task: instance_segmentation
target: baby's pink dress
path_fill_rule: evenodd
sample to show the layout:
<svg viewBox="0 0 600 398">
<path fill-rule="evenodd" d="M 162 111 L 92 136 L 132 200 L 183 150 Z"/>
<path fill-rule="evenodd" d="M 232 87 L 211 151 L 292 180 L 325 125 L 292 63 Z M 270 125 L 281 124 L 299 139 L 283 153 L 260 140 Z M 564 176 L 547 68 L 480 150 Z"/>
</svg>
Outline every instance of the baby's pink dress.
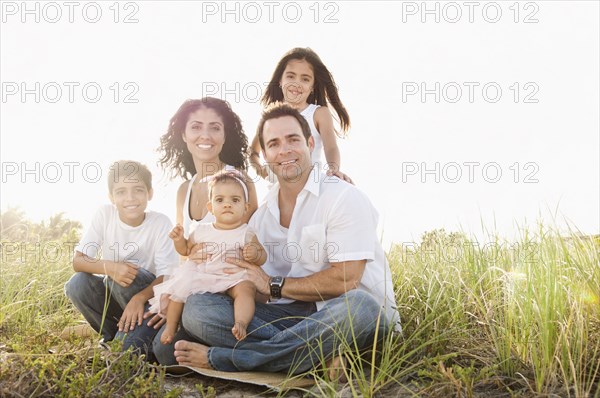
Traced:
<svg viewBox="0 0 600 398">
<path fill-rule="evenodd" d="M 215 228 L 211 222 L 204 224 L 198 224 L 193 233 L 195 242 L 205 242 L 212 253 L 212 258 L 207 262 L 199 264 L 189 260 L 176 269 L 174 274 L 162 283 L 154 286 L 154 297 L 148 301 L 151 306 L 149 311 L 165 316 L 169 300 L 185 303 L 188 296 L 199 293 L 220 293 L 236 285 L 242 281 L 243 271 L 233 274 L 227 274 L 222 271 L 226 268 L 236 268 L 232 264 L 225 262 L 225 258 L 236 256 L 241 259 L 241 250 L 246 242 L 249 242 L 252 234 L 248 224 L 243 224 L 234 230 L 220 230 Z"/>
</svg>

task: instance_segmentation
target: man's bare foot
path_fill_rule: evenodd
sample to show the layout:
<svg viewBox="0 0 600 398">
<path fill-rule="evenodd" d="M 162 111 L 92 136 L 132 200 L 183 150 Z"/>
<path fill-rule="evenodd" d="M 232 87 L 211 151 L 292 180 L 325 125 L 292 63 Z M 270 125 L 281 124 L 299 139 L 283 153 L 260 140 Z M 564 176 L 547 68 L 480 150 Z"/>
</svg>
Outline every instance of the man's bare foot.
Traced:
<svg viewBox="0 0 600 398">
<path fill-rule="evenodd" d="M 235 338 L 239 341 L 243 340 L 246 337 L 247 333 L 247 325 L 243 323 L 239 322 L 235 322 L 235 323 L 232 329 L 232 332 Z"/>
<path fill-rule="evenodd" d="M 208 347 L 202 344 L 181 340 L 175 343 L 174 347 L 175 349 L 174 354 L 175 358 L 179 365 L 208 369 L 212 369 L 212 368 L 208 360 Z"/>
<path fill-rule="evenodd" d="M 347 362 L 346 358 L 342 355 L 338 355 L 328 360 L 326 366 L 325 370 L 327 374 L 330 381 L 339 383 L 344 384 L 348 382 L 348 379 L 346 374 L 347 370 Z"/>
</svg>

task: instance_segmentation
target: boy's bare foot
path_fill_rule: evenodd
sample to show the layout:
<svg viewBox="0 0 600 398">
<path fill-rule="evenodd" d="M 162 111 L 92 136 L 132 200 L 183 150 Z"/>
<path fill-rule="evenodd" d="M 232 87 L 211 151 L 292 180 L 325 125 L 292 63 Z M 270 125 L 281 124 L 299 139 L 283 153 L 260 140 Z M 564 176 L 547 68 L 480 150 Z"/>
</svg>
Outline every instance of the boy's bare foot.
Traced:
<svg viewBox="0 0 600 398">
<path fill-rule="evenodd" d="M 343 355 L 339 355 L 332 358 L 327 362 L 325 370 L 327 373 L 329 380 L 337 383 L 344 384 L 348 382 L 348 379 L 346 374 L 347 364 L 347 360 Z"/>
<path fill-rule="evenodd" d="M 204 345 L 183 340 L 175 342 L 175 353 L 174 351 L 175 358 L 179 365 L 207 369 L 212 369 L 212 368 L 208 360 L 208 347 Z"/>
<path fill-rule="evenodd" d="M 239 341 L 243 340 L 246 337 L 247 333 L 247 325 L 243 323 L 239 322 L 235 322 L 235 323 L 232 329 L 232 332 L 235 338 Z"/>
</svg>

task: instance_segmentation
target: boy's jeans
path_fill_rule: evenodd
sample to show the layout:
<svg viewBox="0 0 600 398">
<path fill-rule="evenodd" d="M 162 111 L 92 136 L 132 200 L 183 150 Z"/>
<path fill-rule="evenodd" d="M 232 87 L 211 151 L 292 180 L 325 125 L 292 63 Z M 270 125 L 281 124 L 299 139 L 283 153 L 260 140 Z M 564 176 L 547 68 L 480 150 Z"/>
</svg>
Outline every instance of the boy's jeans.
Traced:
<svg viewBox="0 0 600 398">
<path fill-rule="evenodd" d="M 187 299 L 182 316 L 182 326 L 173 340 L 197 341 L 210 346 L 207 358 L 214 369 L 224 371 L 242 371 L 253 370 L 271 372 L 285 371 L 294 374 L 303 373 L 320 364 L 321 360 L 330 358 L 337 350 L 338 346 L 347 347 L 351 350 L 366 348 L 373 345 L 375 333 L 379 327 L 379 338 L 383 338 L 389 328 L 383 312 L 378 304 L 369 293 L 359 290 L 352 290 L 341 296 L 331 300 L 317 313 L 314 303 L 296 303 L 282 305 L 257 303 L 254 318 L 248 327 L 249 335 L 239 343 L 234 337 L 231 331 L 233 324 L 233 308 L 231 298 L 223 294 L 196 294 Z M 173 344 L 165 345 L 160 343 L 161 330 L 154 340 L 154 353 L 159 362 L 164 365 L 176 364 L 173 352 Z"/>
<path fill-rule="evenodd" d="M 155 276 L 147 270 L 140 268 L 136 277 L 130 286 L 124 288 L 107 276 L 101 276 L 83 272 L 76 272 L 65 285 L 65 294 L 82 314 L 94 330 L 102 334 L 105 342 L 115 338 L 123 340 L 123 351 L 132 346 L 148 357 L 152 346 L 152 341 L 158 330 L 147 326 L 148 319 L 143 320 L 142 326 L 136 326 L 134 330 L 126 333 L 118 331 L 118 322 L 126 306 L 134 295 L 144 289 L 154 281 Z M 145 312 L 150 307 L 146 302 Z M 105 300 L 107 292 L 109 300 Z"/>
</svg>

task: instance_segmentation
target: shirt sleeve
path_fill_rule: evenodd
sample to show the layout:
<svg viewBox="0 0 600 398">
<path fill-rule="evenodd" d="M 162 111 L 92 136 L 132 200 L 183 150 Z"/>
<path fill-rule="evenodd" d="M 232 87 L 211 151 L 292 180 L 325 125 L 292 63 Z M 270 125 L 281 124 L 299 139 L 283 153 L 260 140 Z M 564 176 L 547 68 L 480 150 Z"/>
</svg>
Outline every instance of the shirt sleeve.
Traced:
<svg viewBox="0 0 600 398">
<path fill-rule="evenodd" d="M 156 249 L 154 258 L 156 273 L 156 277 L 163 275 L 171 275 L 173 270 L 176 268 L 179 263 L 179 256 L 175 250 L 173 242 L 168 235 L 172 228 L 172 222 L 165 216 L 161 218 L 160 226 L 158 229 L 156 244 Z"/>
<path fill-rule="evenodd" d="M 377 240 L 376 230 L 378 221 L 378 214 L 365 194 L 354 187 L 350 187 L 340 195 L 330 211 L 326 227 L 326 250 L 328 262 L 332 263 L 348 261 L 366 260 L 370 261 L 374 260 Z"/>
<path fill-rule="evenodd" d="M 107 214 L 106 207 L 104 206 L 98 209 L 95 214 L 90 225 L 85 232 L 75 249 L 76 252 L 79 252 L 91 258 L 97 258 L 101 250 L 105 237 L 105 230 L 107 219 Z"/>
</svg>

